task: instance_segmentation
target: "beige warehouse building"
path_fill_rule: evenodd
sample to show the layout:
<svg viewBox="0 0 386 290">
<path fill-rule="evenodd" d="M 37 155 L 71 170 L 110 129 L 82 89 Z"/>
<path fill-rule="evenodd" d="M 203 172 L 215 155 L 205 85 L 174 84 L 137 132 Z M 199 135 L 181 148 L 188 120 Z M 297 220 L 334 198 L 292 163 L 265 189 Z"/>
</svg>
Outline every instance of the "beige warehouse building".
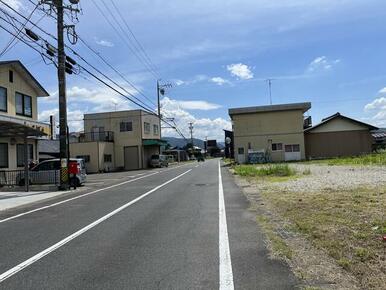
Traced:
<svg viewBox="0 0 386 290">
<path fill-rule="evenodd" d="M 127 170 L 134 170 L 148 167 L 149 162 L 151 155 L 160 153 L 160 146 L 165 144 L 160 138 L 160 121 L 157 115 L 146 112 L 142 110 L 130 110 L 128 111 L 123 111 L 89 114 L 84 114 L 84 132 L 75 143 L 70 143 L 70 153 L 71 157 L 83 158 L 86 163 L 87 170 L 92 173 L 104 171 Z"/>
<path fill-rule="evenodd" d="M 265 152 L 269 157 L 271 161 L 288 161 L 305 159 L 305 149 L 304 132 L 305 124 L 310 125 L 304 120 L 311 120 L 304 117 L 304 113 L 308 111 L 311 107 L 311 103 L 307 102 L 305 103 L 298 103 L 264 106 L 237 108 L 229 109 L 229 114 L 233 123 L 235 159 L 237 163 L 244 163 L 248 162 L 249 154 L 255 152 Z"/>
</svg>

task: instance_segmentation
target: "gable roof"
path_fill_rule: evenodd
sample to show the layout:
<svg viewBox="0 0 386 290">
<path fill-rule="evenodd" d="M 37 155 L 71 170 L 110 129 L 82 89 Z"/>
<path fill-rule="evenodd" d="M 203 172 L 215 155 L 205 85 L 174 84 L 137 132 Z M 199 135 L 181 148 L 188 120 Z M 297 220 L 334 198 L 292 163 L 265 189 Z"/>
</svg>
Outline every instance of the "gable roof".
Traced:
<svg viewBox="0 0 386 290">
<path fill-rule="evenodd" d="M 265 112 L 283 111 L 296 110 L 302 110 L 303 113 L 307 111 L 311 108 L 311 103 L 309 102 L 303 102 L 305 103 L 300 103 L 280 104 L 276 105 L 258 106 L 250 107 L 234 108 L 230 108 L 228 112 L 231 117 L 233 115 L 244 114 L 258 113 Z"/>
<path fill-rule="evenodd" d="M 0 61 L 0 66 L 10 65 L 8 66 L 10 66 L 21 74 L 25 76 L 30 80 L 29 84 L 37 91 L 39 97 L 40 96 L 49 96 L 49 94 L 44 88 L 35 78 L 22 63 L 18 60 L 11 60 L 9 61 Z"/>
<path fill-rule="evenodd" d="M 308 132 L 314 130 L 314 129 L 324 125 L 325 124 L 335 119 L 344 119 L 353 123 L 355 123 L 363 126 L 368 127 L 369 130 L 377 130 L 378 128 L 369 124 L 353 119 L 342 115 L 338 112 L 336 113 L 323 119 L 322 120 L 320 123 L 312 127 L 306 129 L 303 131 Z"/>
</svg>

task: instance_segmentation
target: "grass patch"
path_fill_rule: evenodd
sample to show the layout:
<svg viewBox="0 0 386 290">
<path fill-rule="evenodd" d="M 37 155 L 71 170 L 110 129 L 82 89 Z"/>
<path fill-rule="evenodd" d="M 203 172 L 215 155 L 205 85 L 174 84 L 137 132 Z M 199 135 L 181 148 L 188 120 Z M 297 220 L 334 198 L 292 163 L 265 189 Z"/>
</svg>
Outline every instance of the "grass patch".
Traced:
<svg viewBox="0 0 386 290">
<path fill-rule="evenodd" d="M 386 188 L 371 189 L 359 188 L 355 190 L 339 191 L 333 190 L 317 193 L 286 192 L 278 191 L 263 191 L 261 194 L 264 200 L 273 206 L 277 212 L 292 223 L 295 230 L 301 233 L 313 243 L 316 247 L 324 250 L 342 267 L 358 278 L 364 289 L 381 289 L 386 283 L 386 277 L 384 256 L 385 246 L 381 239 L 382 235 L 386 234 L 386 222 L 384 214 L 386 203 Z"/>
<path fill-rule="evenodd" d="M 292 168 L 287 164 L 273 164 L 269 165 L 263 165 L 259 166 L 255 165 L 238 165 L 234 167 L 234 173 L 240 176 L 247 177 L 263 177 L 267 176 L 272 177 L 285 177 L 292 176 L 296 175 L 296 170 Z"/>
<path fill-rule="evenodd" d="M 380 165 L 378 166 L 386 165 L 386 150 L 384 150 L 377 153 L 368 154 L 359 156 L 349 157 L 334 158 L 330 159 L 316 160 L 306 161 L 306 163 L 315 163 L 319 164 L 336 165 Z"/>
<path fill-rule="evenodd" d="M 272 248 L 272 250 L 273 254 L 278 256 L 280 257 L 284 257 L 288 259 L 291 259 L 293 254 L 292 251 L 284 241 L 275 231 L 272 225 L 269 221 L 265 216 L 259 215 L 256 219 L 257 223 L 260 225 L 268 239 Z"/>
</svg>

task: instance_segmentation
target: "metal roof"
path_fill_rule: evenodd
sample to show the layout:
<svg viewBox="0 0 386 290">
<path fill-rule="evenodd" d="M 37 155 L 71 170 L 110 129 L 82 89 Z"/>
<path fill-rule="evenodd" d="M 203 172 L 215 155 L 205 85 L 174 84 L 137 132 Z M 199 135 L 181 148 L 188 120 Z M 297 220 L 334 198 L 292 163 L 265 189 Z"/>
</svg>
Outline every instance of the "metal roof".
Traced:
<svg viewBox="0 0 386 290">
<path fill-rule="evenodd" d="M 22 63 L 18 60 L 10 60 L 8 61 L 0 61 L 0 66 L 10 65 L 11 66 L 15 69 L 21 74 L 25 74 L 31 81 L 30 85 L 33 86 L 38 93 L 38 96 L 45 97 L 45 96 L 49 96 L 49 94 L 44 88 L 35 78 Z"/>
<path fill-rule="evenodd" d="M 312 127 L 308 128 L 305 130 L 303 131 L 307 132 L 312 131 L 312 130 L 325 124 L 334 119 L 338 118 L 345 119 L 351 122 L 356 123 L 369 128 L 369 130 L 377 130 L 378 128 L 369 124 L 353 119 L 342 115 L 338 112 L 336 113 L 323 119 L 322 120 L 320 123 Z"/>
<path fill-rule="evenodd" d="M 303 113 L 307 111 L 311 108 L 311 103 L 309 102 L 305 102 L 301 103 L 279 104 L 278 105 L 256 106 L 252 107 L 230 108 L 228 111 L 230 116 L 234 115 L 243 114 L 259 113 L 266 112 L 284 111 L 297 110 L 302 110 Z"/>
<path fill-rule="evenodd" d="M 382 133 L 372 133 L 372 136 L 377 139 L 381 139 L 386 138 L 386 132 Z"/>
<path fill-rule="evenodd" d="M 44 132 L 44 127 L 49 126 L 43 123 L 17 118 L 6 116 L 0 115 L 0 137 L 13 137 L 36 136 L 44 136 L 48 135 Z"/>
</svg>

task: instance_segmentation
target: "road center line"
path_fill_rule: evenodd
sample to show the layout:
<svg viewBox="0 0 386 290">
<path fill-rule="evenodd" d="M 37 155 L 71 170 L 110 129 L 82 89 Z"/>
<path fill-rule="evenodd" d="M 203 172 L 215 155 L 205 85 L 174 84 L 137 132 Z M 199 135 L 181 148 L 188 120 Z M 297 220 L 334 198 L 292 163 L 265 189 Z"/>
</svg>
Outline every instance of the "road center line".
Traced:
<svg viewBox="0 0 386 290">
<path fill-rule="evenodd" d="M 103 188 L 95 190 L 91 192 L 87 193 L 71 198 L 58 202 L 45 206 L 32 210 L 25 212 L 0 220 L 0 224 L 29 214 L 49 208 L 57 206 L 77 199 L 81 198 L 106 190 L 120 186 L 126 184 L 134 182 L 138 180 L 146 178 L 154 175 L 157 174 L 165 172 L 184 166 L 185 165 L 181 165 L 181 166 L 174 167 L 166 170 L 161 171 L 157 171 L 153 173 L 133 179 L 128 180 L 120 183 Z M 63 192 L 63 193 L 67 193 L 68 191 L 67 192 Z"/>
<path fill-rule="evenodd" d="M 128 207 L 132 205 L 161 188 L 183 176 L 191 171 L 193 169 L 189 169 L 183 173 L 173 178 L 158 186 L 129 202 L 111 212 L 90 224 L 67 237 L 46 249 L 12 268 L 5 272 L 0 275 L 0 283 L 1 283 L 25 268 L 31 265 L 57 249 L 68 243 L 72 240 L 88 231 L 104 221 L 110 218 Z"/>
<path fill-rule="evenodd" d="M 230 251 L 228 234 L 227 225 L 225 204 L 223 188 L 220 162 L 218 162 L 219 182 L 219 290 L 233 290 L 234 288 L 233 275 L 232 268 Z"/>
</svg>

